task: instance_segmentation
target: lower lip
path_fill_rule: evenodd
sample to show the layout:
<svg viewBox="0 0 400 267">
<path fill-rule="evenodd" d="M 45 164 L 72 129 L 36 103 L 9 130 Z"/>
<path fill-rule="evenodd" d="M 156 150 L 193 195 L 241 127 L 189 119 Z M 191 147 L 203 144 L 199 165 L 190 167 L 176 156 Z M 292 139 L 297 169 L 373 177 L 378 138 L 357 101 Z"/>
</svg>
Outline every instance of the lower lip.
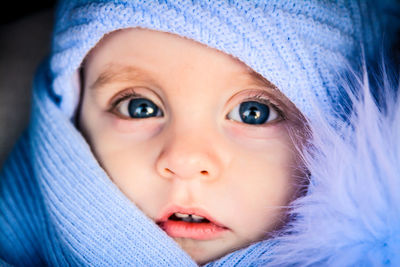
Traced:
<svg viewBox="0 0 400 267">
<path fill-rule="evenodd" d="M 192 223 L 181 221 L 175 221 L 170 220 L 160 223 L 160 226 L 170 237 L 188 238 L 200 240 L 206 240 L 215 239 L 221 236 L 228 229 L 223 227 L 218 226 L 213 223 Z"/>
</svg>

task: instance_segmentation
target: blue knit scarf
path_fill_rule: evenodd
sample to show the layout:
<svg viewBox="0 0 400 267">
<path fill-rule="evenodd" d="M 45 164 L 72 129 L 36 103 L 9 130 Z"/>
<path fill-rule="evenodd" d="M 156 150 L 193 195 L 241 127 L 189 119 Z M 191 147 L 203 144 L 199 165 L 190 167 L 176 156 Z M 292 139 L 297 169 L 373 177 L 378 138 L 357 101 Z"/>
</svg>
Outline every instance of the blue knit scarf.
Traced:
<svg viewBox="0 0 400 267">
<path fill-rule="evenodd" d="M 46 60 L 39 69 L 34 84 L 34 96 L 31 122 L 29 128 L 20 139 L 1 173 L 0 232 L 0 258 L 11 264 L 19 266 L 45 265 L 56 266 L 86 266 L 196 266 L 195 262 L 164 232 L 132 203 L 113 183 L 97 162 L 84 138 L 67 117 L 56 104 L 57 100 L 50 94 L 48 62 Z M 208 265 L 213 266 L 232 266 L 239 263 L 245 266 L 262 263 L 261 255 L 269 252 L 270 242 L 261 242 L 231 254 Z"/>
<path fill-rule="evenodd" d="M 66 78 L 81 61 L 85 49 L 75 50 L 73 43 L 66 35 L 74 33 L 86 20 L 82 17 L 66 32 L 61 30 L 57 33 L 58 43 L 67 48 L 67 55 L 54 49 L 52 70 L 50 60 L 44 61 L 35 76 L 31 119 L 29 127 L 20 138 L 0 174 L 0 258 L 3 262 L 18 266 L 50 265 L 57 266 L 196 266 L 195 262 L 164 232 L 132 203 L 112 182 L 96 160 L 84 138 L 71 121 L 72 99 L 68 108 L 64 107 L 66 93 L 74 94 L 66 84 Z M 312 175 L 307 195 L 295 201 L 291 210 L 293 219 L 277 238 L 258 242 L 207 264 L 207 266 L 245 266 L 320 265 L 337 266 L 400 265 L 400 138 L 400 108 L 392 94 L 384 94 L 388 108 L 378 109 L 369 93 L 368 83 L 361 79 L 354 88 L 349 84 L 348 92 L 360 92 L 361 97 L 353 97 L 355 116 L 349 116 L 348 124 L 337 124 L 333 129 L 324 116 L 324 111 L 318 105 L 307 107 L 308 114 L 314 114 L 315 118 L 310 124 L 313 134 L 311 149 L 304 154 L 305 162 Z M 242 59 L 246 59 L 240 46 L 229 52 L 242 54 Z M 108 29 L 109 24 L 89 24 Z M 58 21 L 60 28 L 69 16 Z M 65 79 L 54 80 L 54 73 L 60 77 Z M 98 41 L 100 35 L 89 40 Z M 70 56 L 79 52 L 79 58 Z M 54 90 L 62 87 L 66 92 Z M 256 71 L 258 64 L 251 65 Z M 75 41 L 80 44 L 85 43 L 81 40 Z M 64 1 L 66 6 L 72 1 Z M 301 99 L 293 96 L 294 101 Z"/>
<path fill-rule="evenodd" d="M 46 60 L 38 71 L 34 84 L 34 96 L 32 116 L 29 128 L 21 137 L 0 174 L 0 263 L 21 266 L 49 265 L 57 266 L 196 266 L 195 262 L 168 236 L 136 207 L 111 181 L 95 159 L 83 137 L 57 105 L 57 100 L 49 91 L 48 63 Z M 400 262 L 400 142 L 400 106 L 388 82 L 382 88 L 384 103 L 379 109 L 369 91 L 368 82 L 354 80 L 359 87 L 355 90 L 349 85 L 348 91 L 360 91 L 358 97 L 353 96 L 354 114 L 349 120 L 349 124 L 337 125 L 333 128 L 323 118 L 317 123 L 309 125 L 313 130 L 312 149 L 304 151 L 304 159 L 312 175 L 307 195 L 298 199 L 293 203 L 291 212 L 295 219 L 290 222 L 278 237 L 256 243 L 211 262 L 206 266 L 312 266 L 316 265 L 337 266 L 383 266 L 398 266 Z"/>
</svg>

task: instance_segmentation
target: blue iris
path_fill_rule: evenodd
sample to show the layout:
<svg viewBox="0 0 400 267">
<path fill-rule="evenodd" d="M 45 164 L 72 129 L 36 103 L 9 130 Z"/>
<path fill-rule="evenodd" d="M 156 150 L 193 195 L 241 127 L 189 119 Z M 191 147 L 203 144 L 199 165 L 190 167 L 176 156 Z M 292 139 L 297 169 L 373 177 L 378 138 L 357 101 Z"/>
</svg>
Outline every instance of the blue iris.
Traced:
<svg viewBox="0 0 400 267">
<path fill-rule="evenodd" d="M 137 98 L 135 99 L 131 99 L 129 102 L 128 106 L 128 110 L 130 117 L 135 118 L 146 118 L 153 117 L 157 116 L 159 108 L 151 101 L 147 99 L 143 98 Z"/>
<path fill-rule="evenodd" d="M 267 121 L 268 118 L 270 113 L 269 107 L 267 105 L 254 101 L 248 101 L 240 104 L 239 110 L 239 114 L 241 118 L 241 119 L 244 123 L 253 124 L 262 124 Z"/>
</svg>

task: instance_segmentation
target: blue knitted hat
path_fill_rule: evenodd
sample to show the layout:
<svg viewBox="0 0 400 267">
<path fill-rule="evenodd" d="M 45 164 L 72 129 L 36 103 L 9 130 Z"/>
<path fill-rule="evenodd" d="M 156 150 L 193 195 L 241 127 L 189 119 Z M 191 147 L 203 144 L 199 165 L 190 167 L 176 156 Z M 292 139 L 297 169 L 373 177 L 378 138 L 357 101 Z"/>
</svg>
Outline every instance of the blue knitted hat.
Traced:
<svg viewBox="0 0 400 267">
<path fill-rule="evenodd" d="M 298 0 L 291 1 L 283 0 L 257 1 L 225 0 L 208 1 L 196 0 L 156 1 L 134 0 L 93 1 L 87 0 L 66 0 L 59 3 L 57 11 L 53 38 L 51 60 L 51 69 L 53 76 L 53 89 L 61 108 L 68 116 L 72 117 L 79 101 L 79 90 L 78 69 L 85 56 L 101 39 L 106 34 L 118 29 L 133 27 L 140 27 L 172 33 L 192 39 L 236 57 L 275 85 L 295 104 L 304 115 L 311 118 L 313 111 L 312 105 L 319 105 L 320 110 L 328 112 L 338 99 L 337 84 L 337 74 L 349 61 L 355 62 L 360 56 L 360 45 L 368 43 L 366 54 L 372 51 L 371 44 L 375 44 L 380 32 L 377 14 L 370 11 L 367 1 L 340 0 L 334 1 L 309 0 Z"/>
</svg>

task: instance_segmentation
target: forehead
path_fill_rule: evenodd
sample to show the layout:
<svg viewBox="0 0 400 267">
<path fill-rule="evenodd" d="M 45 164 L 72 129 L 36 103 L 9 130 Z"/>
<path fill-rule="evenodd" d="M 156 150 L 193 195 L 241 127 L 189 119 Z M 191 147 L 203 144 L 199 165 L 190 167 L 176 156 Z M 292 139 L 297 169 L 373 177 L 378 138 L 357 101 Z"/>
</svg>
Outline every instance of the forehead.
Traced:
<svg viewBox="0 0 400 267">
<path fill-rule="evenodd" d="M 179 66 L 186 69 L 193 68 L 196 63 L 205 63 L 208 69 L 219 66 L 223 66 L 224 70 L 234 73 L 241 74 L 249 74 L 253 71 L 240 61 L 229 55 L 195 41 L 174 34 L 138 28 L 131 28 L 116 31 L 108 34 L 90 51 L 85 60 L 88 66 L 96 71 L 100 68 L 107 67 L 110 72 L 112 68 L 124 70 L 117 65 L 128 65 L 133 62 L 137 62 L 141 64 L 140 68 L 146 69 L 147 64 L 159 63 L 163 63 L 162 67 L 166 67 L 173 68 Z"/>
<path fill-rule="evenodd" d="M 184 70 L 180 73 L 187 73 L 195 67 L 196 63 L 202 63 L 197 65 L 202 67 L 194 72 L 199 76 L 205 72 L 212 73 L 214 68 L 225 73 L 229 73 L 230 79 L 241 80 L 263 88 L 286 105 L 290 106 L 292 103 L 271 83 L 262 76 L 254 71 L 245 64 L 232 56 L 197 42 L 174 34 L 138 28 L 132 28 L 113 32 L 105 36 L 88 55 L 85 59 L 83 64 L 85 71 L 89 73 L 89 77 L 85 77 L 88 83 L 84 86 L 93 89 L 101 89 L 107 84 L 139 78 L 154 81 L 155 76 L 153 71 L 169 70 L 173 70 L 178 67 Z M 182 75 L 180 78 L 185 79 Z"/>
<path fill-rule="evenodd" d="M 96 76 L 96 80 L 88 88 L 95 90 L 100 89 L 109 84 L 124 81 L 134 80 L 139 78 L 143 80 L 147 80 L 150 82 L 155 82 L 151 74 L 147 71 L 134 64 L 127 65 L 112 63 L 110 63 L 103 66 L 101 71 Z M 246 70 L 237 74 L 236 78 L 242 78 L 253 81 L 251 83 L 268 88 L 272 91 L 277 91 L 277 88 L 267 80 L 260 75 L 249 68 Z"/>
</svg>

